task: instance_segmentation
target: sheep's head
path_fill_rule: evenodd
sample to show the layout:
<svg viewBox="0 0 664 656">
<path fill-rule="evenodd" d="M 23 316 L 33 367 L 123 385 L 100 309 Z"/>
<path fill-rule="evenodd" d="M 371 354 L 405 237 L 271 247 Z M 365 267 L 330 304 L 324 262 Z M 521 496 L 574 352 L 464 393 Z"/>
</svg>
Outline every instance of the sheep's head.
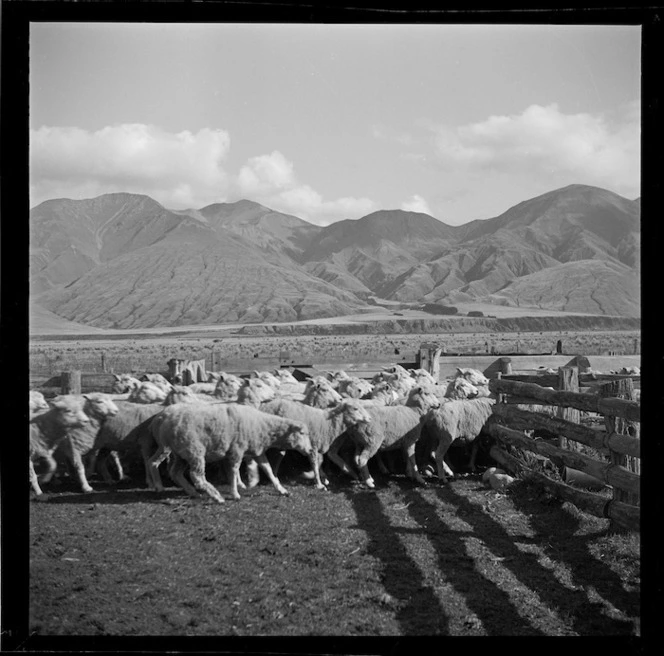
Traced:
<svg viewBox="0 0 664 656">
<path fill-rule="evenodd" d="M 311 450 L 311 443 L 308 429 L 305 423 L 295 420 L 289 420 L 289 425 L 286 433 L 288 442 L 293 447 L 302 451 L 307 452 Z"/>
<path fill-rule="evenodd" d="M 477 397 L 479 393 L 478 387 L 471 383 L 465 378 L 460 377 L 452 380 L 448 385 L 445 394 L 447 398 L 459 400 L 462 399 L 469 399 Z"/>
<path fill-rule="evenodd" d="M 489 385 L 489 380 L 478 370 L 470 368 L 461 368 L 457 367 L 457 378 L 463 378 L 472 384 L 476 386 L 481 385 Z"/>
<path fill-rule="evenodd" d="M 289 383 L 294 384 L 298 382 L 291 372 L 287 369 L 275 369 L 274 374 L 282 383 Z"/>
<path fill-rule="evenodd" d="M 114 374 L 114 380 L 112 388 L 112 393 L 119 394 L 130 392 L 140 386 L 140 381 L 129 374 L 119 374 L 121 375 Z"/>
<path fill-rule="evenodd" d="M 335 406 L 342 401 L 342 396 L 326 382 L 319 381 L 317 382 L 308 384 L 303 401 L 306 405 L 319 408 L 327 408 L 331 406 Z"/>
<path fill-rule="evenodd" d="M 238 403 L 259 407 L 261 403 L 275 399 L 275 388 L 270 385 L 260 378 L 250 378 L 238 389 L 237 396 Z"/>
<path fill-rule="evenodd" d="M 83 394 L 84 401 L 84 411 L 88 416 L 100 419 L 117 415 L 119 411 L 118 407 L 107 395 L 100 393 Z"/>
<path fill-rule="evenodd" d="M 29 395 L 29 405 L 30 413 L 33 414 L 40 412 L 45 411 L 49 409 L 49 405 L 46 401 L 42 393 L 34 390 L 30 390 Z"/>
<path fill-rule="evenodd" d="M 85 426 L 90 422 L 90 419 L 84 411 L 84 398 L 71 395 L 63 395 L 56 398 L 50 402 L 50 406 L 56 413 L 56 419 L 57 423 L 66 428 L 73 428 Z"/>
<path fill-rule="evenodd" d="M 140 386 L 132 390 L 128 398 L 129 401 L 137 403 L 161 403 L 165 401 L 168 392 L 154 383 L 147 381 L 140 383 Z"/>
<path fill-rule="evenodd" d="M 368 409 L 353 399 L 344 399 L 332 412 L 336 414 L 340 412 L 343 416 L 344 424 L 348 427 L 363 423 L 370 423 L 372 419 Z"/>
<path fill-rule="evenodd" d="M 436 408 L 440 407 L 441 403 L 437 396 L 430 390 L 423 386 L 416 386 L 410 390 L 405 404 L 412 407 L 418 407 L 424 410 L 432 408 Z"/>
<path fill-rule="evenodd" d="M 197 402 L 198 399 L 193 391 L 186 386 L 180 386 L 178 385 L 173 387 L 168 393 L 164 402 L 164 405 L 173 405 L 177 403 L 188 403 Z"/>
</svg>

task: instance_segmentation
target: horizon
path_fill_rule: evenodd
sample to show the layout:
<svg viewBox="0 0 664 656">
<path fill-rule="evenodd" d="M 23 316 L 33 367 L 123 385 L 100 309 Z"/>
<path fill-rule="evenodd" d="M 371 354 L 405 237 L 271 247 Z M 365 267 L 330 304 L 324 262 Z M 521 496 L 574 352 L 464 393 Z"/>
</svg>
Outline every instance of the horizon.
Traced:
<svg viewBox="0 0 664 656">
<path fill-rule="evenodd" d="M 259 205 L 272 212 L 278 212 L 291 215 L 310 224 L 325 227 L 311 221 L 306 218 L 272 208 L 258 201 L 248 198 L 243 198 L 233 201 L 213 202 L 203 206 L 178 209 L 165 206 L 147 193 L 120 191 L 114 191 L 87 198 L 71 198 L 63 197 L 46 199 L 29 210 L 32 211 L 42 204 L 47 202 L 63 200 L 78 201 L 94 200 L 103 196 L 118 194 L 123 194 L 139 196 L 144 196 L 158 203 L 168 211 L 175 212 L 181 212 L 189 210 L 198 211 L 214 205 L 233 205 L 243 202 L 248 202 Z M 629 198 L 607 189 L 593 185 L 585 185 L 577 183 L 572 183 L 563 187 L 545 191 L 537 196 L 521 200 L 501 213 L 475 219 L 479 221 L 489 220 L 500 216 L 522 202 L 528 202 L 542 196 L 576 186 L 595 188 L 604 191 L 618 195 L 627 200 L 637 202 L 641 197 Z M 354 218 L 340 219 L 334 223 L 340 222 L 345 220 L 356 221 L 376 213 L 399 211 L 425 215 L 451 227 L 458 227 L 465 224 L 448 224 L 444 221 L 430 214 L 413 210 L 405 210 L 401 208 L 378 208 L 364 215 Z"/>
<path fill-rule="evenodd" d="M 450 226 L 500 215 L 519 202 L 575 183 L 596 186 L 632 200 L 640 197 L 640 27 L 631 25 L 247 24 L 32 23 L 30 29 L 30 209 L 47 200 L 95 198 L 106 193 L 141 193 L 176 211 L 247 199 L 320 226 L 392 209 L 424 213 Z"/>
</svg>

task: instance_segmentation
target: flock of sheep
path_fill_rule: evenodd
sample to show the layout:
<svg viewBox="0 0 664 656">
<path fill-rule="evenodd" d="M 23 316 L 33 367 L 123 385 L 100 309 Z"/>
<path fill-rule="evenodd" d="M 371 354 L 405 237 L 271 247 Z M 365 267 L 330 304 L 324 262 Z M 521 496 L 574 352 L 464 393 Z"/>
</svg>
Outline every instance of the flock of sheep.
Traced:
<svg viewBox="0 0 664 656">
<path fill-rule="evenodd" d="M 373 457 L 382 474 L 388 471 L 380 455 L 386 451 L 400 449 L 405 456 L 406 474 L 418 484 L 426 484 L 419 467 L 429 478 L 435 473 L 442 484 L 452 472 L 445 457 L 452 442 L 473 443 L 493 411 L 487 378 L 477 370 L 458 368 L 455 378 L 440 383 L 424 370 L 407 370 L 396 364 L 381 371 L 370 382 L 339 371 L 298 382 L 287 369 L 253 373 L 246 379 L 222 372 L 210 373 L 208 382 L 174 386 L 159 374 L 147 374 L 140 380 L 128 375 L 116 375 L 112 394 L 63 395 L 47 402 L 39 392 L 30 391 L 30 483 L 35 494 L 42 495 L 41 485 L 48 482 L 60 467 L 70 465 L 83 492 L 93 491 L 87 479 L 98 467 L 105 481 L 113 481 L 108 465 L 113 463 L 119 477 L 123 477 L 122 457 L 140 451 L 148 487 L 159 492 L 164 489 L 159 468 L 166 460 L 170 479 L 193 497 L 202 492 L 218 502 L 225 501 L 217 488 L 207 480 L 205 466 L 207 462 L 224 461 L 232 498 L 240 499 L 238 488 L 254 487 L 259 481 L 259 467 L 280 494 L 289 494 L 277 477 L 280 461 L 289 449 L 307 457 L 311 471 L 304 474 L 315 481 L 316 488 L 323 490 L 330 483 L 321 465 L 324 457 L 341 471 L 372 489 L 375 485 L 367 464 Z M 345 444 L 355 450 L 350 464 L 339 452 Z M 245 463 L 247 484 L 243 482 L 239 468 Z M 34 465 L 39 461 L 44 470 L 38 478 Z M 278 453 L 269 461 L 265 452 L 274 448 Z M 418 459 L 414 450 L 421 437 Z M 471 469 L 474 465 L 475 449 L 471 457 Z"/>
</svg>

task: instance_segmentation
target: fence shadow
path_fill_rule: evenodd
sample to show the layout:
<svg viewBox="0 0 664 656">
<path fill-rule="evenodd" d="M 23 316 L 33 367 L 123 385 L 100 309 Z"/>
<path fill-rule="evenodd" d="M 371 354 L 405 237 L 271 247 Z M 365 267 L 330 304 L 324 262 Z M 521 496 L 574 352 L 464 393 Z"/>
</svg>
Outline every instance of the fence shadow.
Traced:
<svg viewBox="0 0 664 656">
<path fill-rule="evenodd" d="M 561 557 L 569 546 L 567 541 L 579 527 L 579 522 L 560 507 L 543 516 L 541 505 L 521 505 L 517 508 L 530 518 L 531 526 L 538 532 L 535 538 L 517 539 L 482 509 L 449 486 L 435 490 L 437 495 L 442 501 L 454 504 L 466 523 L 472 526 L 474 536 L 481 540 L 484 544 L 521 583 L 536 594 L 546 607 L 559 613 L 578 635 L 632 635 L 632 622 L 606 617 L 604 605 L 590 600 L 586 591 L 567 587 L 548 569 L 539 562 L 537 554 L 521 551 L 515 542 L 535 543 L 553 560 L 561 561 L 572 568 L 576 575 L 586 567 L 596 575 L 620 580 L 607 568 L 586 553 L 583 558 L 575 561 Z M 444 553 L 449 547 L 449 541 L 444 534 L 448 529 L 441 520 L 435 506 L 426 500 L 418 490 L 404 490 L 404 499 L 411 503 L 408 510 L 422 528 L 436 527 L 432 540 L 440 554 L 441 566 L 445 563 Z M 481 587 L 470 587 L 468 601 L 483 621 L 488 621 L 487 628 L 500 631 L 505 622 L 506 605 L 497 602 L 500 597 L 488 592 L 490 586 L 482 582 L 489 599 L 482 596 Z M 453 567 L 444 572 L 461 586 L 465 581 Z M 597 584 L 583 573 L 583 581 L 590 586 Z M 614 594 L 619 590 L 613 588 L 610 600 L 614 604 Z M 586 543 L 589 537 L 576 538 Z M 514 496 L 515 505 L 520 502 Z M 481 577 L 476 573 L 475 579 Z"/>
<path fill-rule="evenodd" d="M 605 599 L 618 609 L 629 615 L 637 615 L 640 611 L 640 596 L 639 592 L 625 590 L 620 577 L 608 566 L 591 553 L 588 544 L 591 540 L 606 534 L 606 529 L 600 533 L 577 535 L 578 521 L 562 508 L 562 504 L 549 508 L 544 513 L 542 503 L 536 499 L 529 499 L 526 494 L 516 494 L 512 496 L 513 504 L 521 511 L 529 516 L 532 528 L 540 534 L 547 537 L 544 543 L 547 554 L 568 566 L 576 585 L 593 588 Z M 579 567 L 579 561 L 583 557 L 583 567 Z M 555 525 L 555 531 L 550 530 Z"/>
<path fill-rule="evenodd" d="M 396 600 L 397 609 L 396 614 L 397 620 L 404 635 L 449 635 L 449 621 L 444 609 L 431 588 L 425 585 L 423 576 L 417 564 L 412 560 L 400 539 L 400 531 L 392 526 L 378 495 L 374 491 L 345 489 L 341 491 L 350 501 L 356 514 L 358 527 L 365 531 L 369 538 L 367 552 L 380 560 L 383 566 L 382 584 L 387 593 Z"/>
</svg>

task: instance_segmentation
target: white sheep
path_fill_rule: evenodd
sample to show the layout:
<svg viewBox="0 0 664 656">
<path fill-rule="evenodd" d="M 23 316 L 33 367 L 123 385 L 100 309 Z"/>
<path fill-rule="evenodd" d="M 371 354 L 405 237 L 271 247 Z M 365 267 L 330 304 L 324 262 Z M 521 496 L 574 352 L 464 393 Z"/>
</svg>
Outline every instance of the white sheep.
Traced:
<svg viewBox="0 0 664 656">
<path fill-rule="evenodd" d="M 146 404 L 161 403 L 165 401 L 167 395 L 170 390 L 170 383 L 169 385 L 169 389 L 165 389 L 161 386 L 149 381 L 145 381 L 140 383 L 138 387 L 134 388 L 129 394 L 128 401 L 135 403 L 142 403 Z"/>
<path fill-rule="evenodd" d="M 254 371 L 250 373 L 250 379 L 253 379 L 257 378 L 264 381 L 275 389 L 278 389 L 281 385 L 281 380 L 271 373 L 267 371 Z"/>
<path fill-rule="evenodd" d="M 140 377 L 140 382 L 150 382 L 159 387 L 166 392 L 168 392 L 172 386 L 170 382 L 161 374 L 157 373 L 147 373 Z"/>
<path fill-rule="evenodd" d="M 208 376 L 207 381 L 209 383 L 215 383 L 218 381 L 220 377 L 223 372 L 208 372 Z"/>
<path fill-rule="evenodd" d="M 193 383 L 187 386 L 193 393 L 200 394 L 205 394 L 212 395 L 216 392 L 217 382 L 199 382 L 197 383 Z"/>
<path fill-rule="evenodd" d="M 457 400 L 474 398 L 479 396 L 479 388 L 463 377 L 458 377 L 450 380 L 444 391 L 445 398 Z"/>
<path fill-rule="evenodd" d="M 114 374 L 114 380 L 112 388 L 112 393 L 117 394 L 122 394 L 131 392 L 134 389 L 140 386 L 140 380 L 129 374 Z"/>
<path fill-rule="evenodd" d="M 351 427 L 371 421 L 371 414 L 354 399 L 346 399 L 332 408 L 323 409 L 283 399 L 277 399 L 260 405 L 261 411 L 296 420 L 303 422 L 308 428 L 311 443 L 319 454 L 319 462 L 325 453 L 333 463 L 349 476 L 356 479 L 356 475 L 348 466 L 338 454 L 345 432 Z M 280 458 L 275 462 L 275 468 L 278 469 Z"/>
<path fill-rule="evenodd" d="M 492 413 L 492 407 L 495 401 L 487 398 L 480 398 L 467 400 L 451 400 L 430 413 L 427 418 L 427 428 L 434 441 L 435 447 L 435 458 L 439 480 L 444 483 L 448 482 L 443 459 L 452 443 L 456 440 L 464 441 L 469 443 L 474 441 Z M 472 457 L 471 468 L 474 467 L 475 450 Z"/>
<path fill-rule="evenodd" d="M 304 403 L 313 407 L 324 408 L 333 406 L 341 402 L 343 398 L 327 379 L 317 376 L 307 381 L 303 401 Z"/>
<path fill-rule="evenodd" d="M 364 484 L 373 489 L 375 484 L 367 468 L 368 460 L 380 450 L 386 450 L 398 447 L 402 448 L 406 457 L 408 476 L 421 484 L 426 484 L 418 471 L 415 459 L 415 445 L 421 434 L 422 427 L 429 409 L 439 407 L 441 401 L 423 386 L 417 386 L 410 391 L 405 405 L 393 406 L 365 406 L 371 417 L 370 422 L 355 425 L 348 430 L 348 434 L 355 444 L 356 448 L 355 462 L 362 475 Z"/>
<path fill-rule="evenodd" d="M 221 400 L 233 401 L 237 399 L 237 395 L 239 388 L 243 386 L 245 381 L 240 377 L 221 371 L 213 395 Z"/>
<path fill-rule="evenodd" d="M 291 384 L 298 384 L 299 382 L 288 369 L 284 368 L 274 369 L 274 374 L 280 381 L 283 385 L 284 383 Z"/>
<path fill-rule="evenodd" d="M 107 395 L 100 393 L 91 393 L 83 396 L 84 402 L 84 411 L 90 420 L 86 425 L 69 431 L 66 437 L 59 445 L 53 455 L 72 465 L 82 492 L 87 493 L 94 491 L 87 479 L 82 459 L 92 449 L 101 426 L 105 420 L 118 414 L 119 410 L 117 405 Z M 115 455 L 116 463 L 120 463 Z M 120 466 L 120 472 L 122 477 L 122 471 Z"/>
<path fill-rule="evenodd" d="M 29 390 L 29 417 L 31 418 L 35 415 L 48 410 L 50 407 L 42 393 L 38 391 L 34 390 Z"/>
<path fill-rule="evenodd" d="M 155 472 L 160 464 L 172 451 L 178 456 L 171 471 L 177 483 L 190 495 L 196 495 L 195 487 L 220 503 L 224 501 L 223 496 L 205 479 L 205 461 L 225 459 L 232 498 L 240 499 L 237 487 L 240 465 L 246 453 L 254 457 L 280 494 L 288 494 L 272 471 L 264 451 L 271 447 L 296 450 L 308 456 L 314 470 L 319 486 L 317 454 L 311 443 L 306 426 L 299 422 L 268 414 L 249 406 L 231 403 L 221 404 L 199 405 L 177 404 L 165 409 L 152 423 L 152 432 L 158 444 L 157 451 L 150 460 L 150 466 Z M 194 487 L 185 479 L 183 469 L 185 464 L 189 465 L 189 471 Z"/>
<path fill-rule="evenodd" d="M 426 385 L 430 386 L 437 385 L 438 381 L 433 376 L 433 375 L 424 369 L 418 368 L 420 369 L 414 369 L 409 372 L 411 376 L 415 381 L 419 385 Z"/>
<path fill-rule="evenodd" d="M 276 394 L 274 387 L 261 378 L 249 378 L 239 389 L 237 395 L 237 403 L 251 406 L 258 408 L 261 403 L 274 399 Z"/>
<path fill-rule="evenodd" d="M 369 381 L 356 377 L 351 377 L 348 379 L 340 381 L 338 390 L 341 395 L 348 398 L 354 398 L 359 399 L 367 397 L 373 391 L 373 386 Z"/>
<path fill-rule="evenodd" d="M 37 460 L 42 459 L 46 461 L 47 474 L 50 478 L 56 468 L 56 463 L 52 456 L 59 443 L 63 441 L 70 430 L 86 425 L 90 420 L 84 409 L 85 398 L 81 396 L 69 395 L 63 395 L 50 402 L 50 409 L 31 418 L 29 424 L 29 475 L 32 488 L 37 495 L 43 495 L 33 464 Z"/>
</svg>

